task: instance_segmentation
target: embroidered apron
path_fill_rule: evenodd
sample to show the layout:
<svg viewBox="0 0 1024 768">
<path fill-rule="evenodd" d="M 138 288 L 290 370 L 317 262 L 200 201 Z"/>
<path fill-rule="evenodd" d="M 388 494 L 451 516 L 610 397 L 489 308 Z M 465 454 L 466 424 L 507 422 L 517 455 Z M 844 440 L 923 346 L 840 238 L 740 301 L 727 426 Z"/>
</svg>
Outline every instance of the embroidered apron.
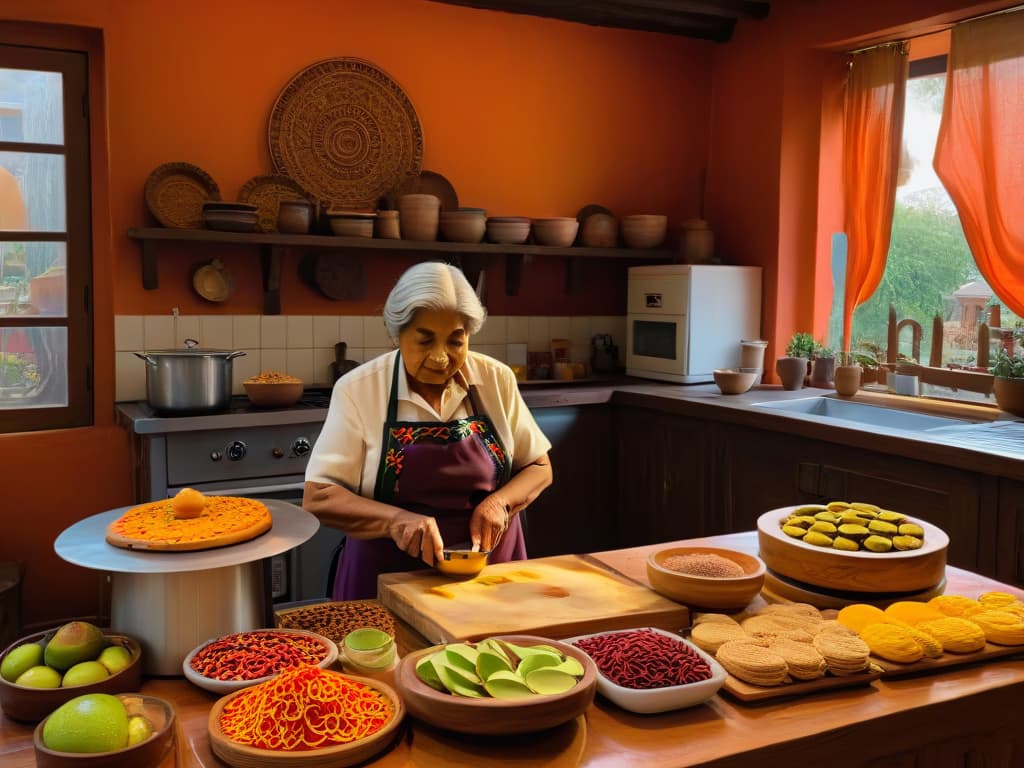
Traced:
<svg viewBox="0 0 1024 768">
<path fill-rule="evenodd" d="M 511 462 L 489 418 L 483 410 L 473 385 L 469 390 L 471 416 L 447 422 L 400 422 L 397 417 L 399 371 L 404 371 L 400 353 L 396 352 L 374 497 L 378 501 L 434 517 L 446 546 L 470 541 L 469 522 L 474 508 L 487 496 L 506 482 L 511 474 Z M 377 574 L 428 568 L 424 562 L 401 551 L 390 537 L 367 539 L 347 538 L 338 559 L 333 591 L 335 601 L 377 597 Z M 516 515 L 489 558 L 489 562 L 504 562 L 526 558 L 525 541 L 519 519 Z"/>
</svg>

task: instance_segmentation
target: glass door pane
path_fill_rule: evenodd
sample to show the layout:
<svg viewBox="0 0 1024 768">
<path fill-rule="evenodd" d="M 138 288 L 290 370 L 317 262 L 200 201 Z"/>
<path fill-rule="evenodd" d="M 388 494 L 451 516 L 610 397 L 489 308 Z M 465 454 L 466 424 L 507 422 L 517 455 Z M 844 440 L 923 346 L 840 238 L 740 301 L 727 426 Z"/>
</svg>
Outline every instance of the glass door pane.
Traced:
<svg viewBox="0 0 1024 768">
<path fill-rule="evenodd" d="M 63 84 L 61 72 L 54 72 L 0 68 L 0 141 L 52 144 L 64 144 L 63 104 Z"/>
<path fill-rule="evenodd" d="M 67 329 L 55 327 L 0 327 L 0 409 L 15 409 L 66 406 L 68 402 L 67 361 Z"/>
<path fill-rule="evenodd" d="M 39 232 L 62 232 L 66 231 L 65 157 L 60 154 L 17 152 L 0 152 L 0 230 L 21 230 Z"/>
</svg>

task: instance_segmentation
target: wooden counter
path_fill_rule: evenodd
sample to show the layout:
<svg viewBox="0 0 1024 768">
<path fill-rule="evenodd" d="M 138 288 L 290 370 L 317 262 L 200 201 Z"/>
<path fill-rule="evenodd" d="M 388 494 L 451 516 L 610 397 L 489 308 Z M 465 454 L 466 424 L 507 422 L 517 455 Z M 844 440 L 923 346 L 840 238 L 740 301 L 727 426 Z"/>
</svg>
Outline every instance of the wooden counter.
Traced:
<svg viewBox="0 0 1024 768">
<path fill-rule="evenodd" d="M 826 692 L 759 705 L 740 704 L 722 694 L 695 708 L 656 715 L 632 715 L 598 697 L 583 721 L 516 743 L 449 736 L 411 721 L 395 747 L 368 764 L 378 768 L 403 768 L 451 765 L 521 766 L 526 765 L 583 765 L 591 768 L 713 766 L 717 768 L 778 765 L 942 768 L 946 766 L 984 765 L 988 768 L 1019 768 L 1024 762 L 1024 657 L 961 668 L 940 674 L 876 682 L 871 686 Z M 173 701 L 182 727 L 176 755 L 165 760 L 165 766 L 223 766 L 210 752 L 206 729 L 207 712 L 216 698 L 181 679 L 156 679 L 145 682 L 143 691 Z M 30 727 L 0 717 L 0 764 L 7 768 L 31 768 L 34 764 Z M 1024 599 L 1024 592 L 952 566 L 947 571 L 947 593 L 974 596 L 989 590 L 1009 591 Z M 596 558 L 645 584 L 645 555 L 669 544 L 597 553 Z M 756 534 L 749 532 L 686 541 L 756 553 Z"/>
</svg>

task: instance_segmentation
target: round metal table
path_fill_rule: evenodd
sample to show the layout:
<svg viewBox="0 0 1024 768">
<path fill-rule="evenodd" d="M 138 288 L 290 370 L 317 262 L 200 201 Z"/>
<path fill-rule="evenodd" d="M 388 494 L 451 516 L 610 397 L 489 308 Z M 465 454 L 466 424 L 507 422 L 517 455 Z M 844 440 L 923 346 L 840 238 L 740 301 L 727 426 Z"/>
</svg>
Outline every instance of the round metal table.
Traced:
<svg viewBox="0 0 1024 768">
<path fill-rule="evenodd" d="M 265 580 L 264 561 L 304 543 L 316 533 L 320 524 L 315 516 L 290 503 L 274 499 L 263 499 L 273 518 L 272 528 L 254 539 L 229 546 L 200 551 L 162 552 L 124 549 L 105 542 L 107 526 L 137 504 L 110 510 L 79 521 L 66 529 L 56 539 L 53 547 L 59 556 L 72 564 L 111 573 L 111 625 L 114 630 L 138 639 L 143 648 L 143 670 L 150 675 L 182 675 L 182 661 L 193 648 L 211 638 L 265 626 L 271 599 Z"/>
</svg>

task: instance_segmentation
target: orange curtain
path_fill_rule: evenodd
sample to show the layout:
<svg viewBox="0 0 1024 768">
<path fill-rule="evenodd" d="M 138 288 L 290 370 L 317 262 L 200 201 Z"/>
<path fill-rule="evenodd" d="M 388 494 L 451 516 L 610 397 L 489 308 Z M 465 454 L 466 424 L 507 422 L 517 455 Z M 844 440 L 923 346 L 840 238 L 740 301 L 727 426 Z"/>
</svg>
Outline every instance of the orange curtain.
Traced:
<svg viewBox="0 0 1024 768">
<path fill-rule="evenodd" d="M 853 55 L 847 89 L 844 120 L 843 168 L 844 228 L 847 238 L 847 258 L 843 315 L 843 348 L 850 350 L 852 316 L 856 307 L 868 300 L 881 281 L 889 248 L 901 147 L 907 66 L 906 45 L 898 43 L 879 47 Z"/>
<path fill-rule="evenodd" d="M 983 276 L 998 297 L 1016 314 L 1024 317 L 1024 11 L 996 15 L 960 24 L 952 32 L 944 104 L 933 167 L 956 206 L 968 244 Z"/>
</svg>

